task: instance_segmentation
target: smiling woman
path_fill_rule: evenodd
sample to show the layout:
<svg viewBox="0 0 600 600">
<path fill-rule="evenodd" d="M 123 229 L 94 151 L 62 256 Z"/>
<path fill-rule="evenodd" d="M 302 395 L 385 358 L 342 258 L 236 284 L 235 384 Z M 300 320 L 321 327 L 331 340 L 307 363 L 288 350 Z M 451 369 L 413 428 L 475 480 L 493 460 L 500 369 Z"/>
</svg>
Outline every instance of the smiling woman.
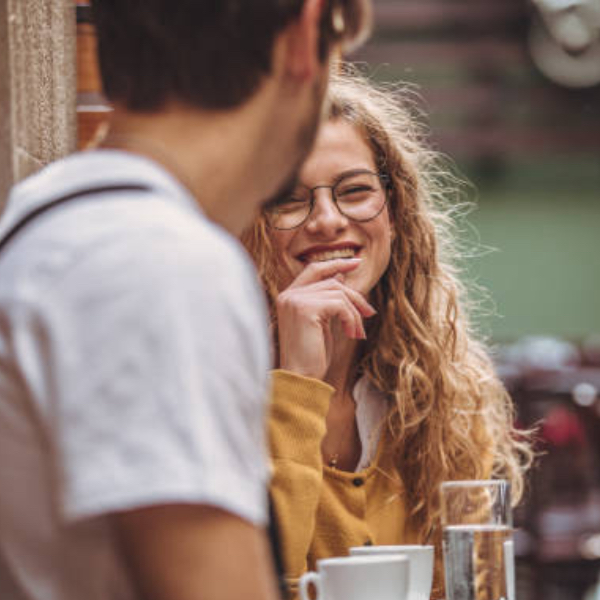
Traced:
<svg viewBox="0 0 600 600">
<path fill-rule="evenodd" d="M 292 583 L 319 558 L 347 554 L 350 547 L 366 544 L 435 544 L 438 552 L 434 599 L 444 596 L 440 568 L 439 485 L 443 480 L 501 477 L 511 480 L 516 500 L 521 496 L 523 475 L 531 456 L 527 440 L 514 431 L 511 401 L 496 376 L 486 350 L 470 331 L 465 293 L 456 275 L 449 213 L 441 208 L 453 196 L 453 187 L 443 187 L 444 175 L 438 155 L 423 146 L 421 132 L 406 107 L 402 92 L 377 89 L 349 68 L 332 78 L 329 94 L 329 112 L 292 193 L 269 203 L 244 240 L 257 265 L 270 301 L 278 370 L 274 371 L 270 438 L 274 469 L 272 493 L 280 523 L 287 573 Z"/>
<path fill-rule="evenodd" d="M 323 124 L 312 153 L 301 170 L 299 184 L 289 197 L 278 200 L 265 209 L 265 218 L 272 229 L 271 240 L 285 274 L 279 284 L 288 287 L 310 264 L 340 259 L 355 258 L 360 260 L 355 269 L 346 273 L 345 284 L 367 297 L 386 269 L 390 258 L 392 228 L 390 224 L 389 211 L 385 210 L 388 193 L 386 173 L 378 173 L 371 149 L 356 128 L 344 120 L 334 120 Z M 324 372 L 311 375 L 322 377 Z"/>
</svg>

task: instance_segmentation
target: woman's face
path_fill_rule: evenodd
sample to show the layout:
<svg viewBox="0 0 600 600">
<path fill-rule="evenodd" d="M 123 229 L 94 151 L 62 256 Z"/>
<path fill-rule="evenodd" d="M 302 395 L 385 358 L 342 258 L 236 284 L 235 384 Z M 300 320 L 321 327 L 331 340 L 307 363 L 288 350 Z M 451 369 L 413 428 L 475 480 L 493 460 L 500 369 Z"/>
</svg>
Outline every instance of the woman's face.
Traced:
<svg viewBox="0 0 600 600">
<path fill-rule="evenodd" d="M 308 218 L 298 228 L 290 230 L 270 230 L 274 249 L 289 273 L 289 280 L 283 282 L 283 287 L 287 287 L 309 263 L 316 261 L 323 261 L 339 258 L 359 257 L 362 261 L 356 269 L 345 275 L 345 283 L 367 297 L 386 270 L 390 260 L 392 229 L 387 208 L 383 209 L 374 219 L 366 222 L 352 221 L 340 213 L 333 202 L 331 188 L 314 189 L 314 206 Z M 377 171 L 372 151 L 356 128 L 343 120 L 327 121 L 321 127 L 313 149 L 300 171 L 299 183 L 309 188 L 334 185 L 344 174 L 358 170 Z"/>
</svg>

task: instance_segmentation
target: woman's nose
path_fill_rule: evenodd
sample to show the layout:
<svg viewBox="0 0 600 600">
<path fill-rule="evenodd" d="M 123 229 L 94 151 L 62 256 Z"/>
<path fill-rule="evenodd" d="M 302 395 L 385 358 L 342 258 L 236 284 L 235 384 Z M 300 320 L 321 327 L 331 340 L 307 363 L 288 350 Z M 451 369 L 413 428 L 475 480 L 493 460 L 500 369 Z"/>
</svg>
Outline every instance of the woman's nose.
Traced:
<svg viewBox="0 0 600 600">
<path fill-rule="evenodd" d="M 334 233 L 346 227 L 348 223 L 348 219 L 339 211 L 334 201 L 332 190 L 329 188 L 321 188 L 314 191 L 314 202 L 312 210 L 307 223 L 307 229 L 312 233 L 322 232 L 325 233 Z"/>
</svg>

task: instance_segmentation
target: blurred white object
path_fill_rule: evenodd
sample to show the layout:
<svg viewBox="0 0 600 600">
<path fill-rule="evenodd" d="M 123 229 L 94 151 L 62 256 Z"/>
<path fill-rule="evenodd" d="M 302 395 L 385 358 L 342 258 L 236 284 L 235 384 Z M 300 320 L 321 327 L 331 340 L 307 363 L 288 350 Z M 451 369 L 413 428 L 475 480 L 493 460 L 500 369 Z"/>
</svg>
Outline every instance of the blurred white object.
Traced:
<svg viewBox="0 0 600 600">
<path fill-rule="evenodd" d="M 588 49 L 600 36 L 600 0 L 534 0 L 544 23 L 553 39 L 566 51 L 570 53 L 580 53 Z"/>
<path fill-rule="evenodd" d="M 598 576 L 598 581 L 591 587 L 587 591 L 585 595 L 583 600 L 600 600 L 600 572 Z"/>
<path fill-rule="evenodd" d="M 532 58 L 542 73 L 555 82 L 570 87 L 588 87 L 600 83 L 600 0 L 532 0 L 539 12 L 539 18 L 534 19 L 529 36 L 529 42 Z"/>
<path fill-rule="evenodd" d="M 597 560 L 600 556 L 600 534 L 589 534 L 583 538 L 580 543 L 580 552 L 583 557 L 588 560 Z"/>
<path fill-rule="evenodd" d="M 595 402 L 598 395 L 598 391 L 594 385 L 586 382 L 580 382 L 572 389 L 572 396 L 575 403 L 581 406 L 586 407 L 592 406 Z"/>
<path fill-rule="evenodd" d="M 517 365 L 522 369 L 537 371 L 548 371 L 568 369 L 572 368 L 580 362 L 579 350 L 572 344 L 566 341 L 546 336 L 525 336 L 515 343 L 505 348 L 502 357 L 505 362 Z"/>
</svg>

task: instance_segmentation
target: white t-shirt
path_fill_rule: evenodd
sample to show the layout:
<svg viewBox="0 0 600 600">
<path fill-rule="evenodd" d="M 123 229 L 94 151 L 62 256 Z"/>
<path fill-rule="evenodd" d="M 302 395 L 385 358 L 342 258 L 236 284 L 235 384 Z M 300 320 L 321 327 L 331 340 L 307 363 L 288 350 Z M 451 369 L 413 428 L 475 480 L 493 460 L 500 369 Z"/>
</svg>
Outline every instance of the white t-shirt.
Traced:
<svg viewBox="0 0 600 600">
<path fill-rule="evenodd" d="M 126 571 L 118 557 L 107 513 L 163 503 L 197 503 L 217 506 L 259 525 L 267 520 L 266 487 L 268 480 L 265 428 L 269 355 L 265 303 L 252 267 L 240 243 L 205 218 L 189 193 L 154 162 L 131 154 L 104 150 L 77 154 L 51 166 L 14 189 L 0 224 L 0 238 L 20 216 L 59 196 L 92 187 L 130 183 L 148 185 L 153 191 L 105 193 L 75 200 L 41 215 L 17 235 L 0 255 L 0 600 L 128 600 L 135 597 Z"/>
</svg>

